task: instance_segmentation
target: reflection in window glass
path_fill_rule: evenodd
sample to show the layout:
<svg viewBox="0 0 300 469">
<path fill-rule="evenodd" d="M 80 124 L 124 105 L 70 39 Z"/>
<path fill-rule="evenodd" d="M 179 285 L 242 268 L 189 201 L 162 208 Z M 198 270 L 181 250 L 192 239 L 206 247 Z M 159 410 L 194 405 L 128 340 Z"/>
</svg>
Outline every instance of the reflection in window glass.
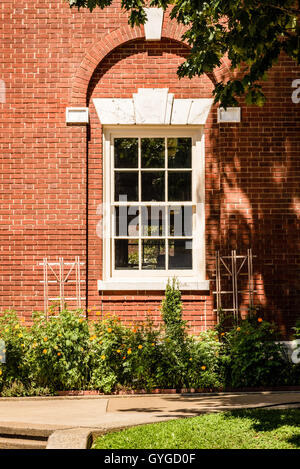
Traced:
<svg viewBox="0 0 300 469">
<path fill-rule="evenodd" d="M 191 162 L 192 142 L 192 138 L 168 138 L 168 168 L 191 168 Z"/>
<path fill-rule="evenodd" d="M 128 236 L 137 237 L 139 234 L 139 206 L 133 206 L 129 207 L 125 206 L 121 206 L 119 207 L 115 207 L 115 236 Z"/>
<path fill-rule="evenodd" d="M 165 269 L 165 240 L 154 240 L 142 240 L 142 269 L 152 269 L 160 270 Z"/>
<path fill-rule="evenodd" d="M 115 201 L 123 200 L 124 201 L 138 201 L 138 171 L 130 172 L 121 172 L 115 171 Z"/>
<path fill-rule="evenodd" d="M 115 269 L 119 270 L 126 269 L 126 270 L 130 269 L 134 270 L 139 268 L 139 255 L 138 240 L 116 239 L 115 242 Z"/>
<path fill-rule="evenodd" d="M 115 138 L 114 141 L 115 168 L 138 168 L 138 138 Z"/>
<path fill-rule="evenodd" d="M 142 215 L 141 219 L 142 227 L 142 236 L 165 236 L 165 206 L 143 206 L 141 210 Z"/>
<path fill-rule="evenodd" d="M 168 208 L 169 222 L 168 227 L 169 225 L 169 236 L 192 236 L 192 226 L 193 206 L 170 206 Z"/>
<path fill-rule="evenodd" d="M 162 171 L 150 171 L 148 172 L 142 172 L 142 201 L 165 201 L 165 173 Z"/>
<path fill-rule="evenodd" d="M 141 156 L 142 168 L 165 168 L 165 138 L 141 138 Z"/>
<path fill-rule="evenodd" d="M 170 270 L 166 275 L 172 275 L 173 270 L 193 270 L 192 246 L 193 228 L 193 216 L 192 163 L 192 137 L 164 138 L 159 137 L 125 138 L 114 138 L 114 158 L 112 171 L 114 180 L 114 200 L 112 204 L 112 253 L 115 257 L 112 262 L 117 270 L 139 271 Z"/>
<path fill-rule="evenodd" d="M 179 270 L 192 269 L 192 240 L 169 240 L 169 270 Z"/>
<path fill-rule="evenodd" d="M 191 171 L 180 172 L 174 171 L 168 171 L 168 201 L 192 201 L 192 175 Z"/>
</svg>

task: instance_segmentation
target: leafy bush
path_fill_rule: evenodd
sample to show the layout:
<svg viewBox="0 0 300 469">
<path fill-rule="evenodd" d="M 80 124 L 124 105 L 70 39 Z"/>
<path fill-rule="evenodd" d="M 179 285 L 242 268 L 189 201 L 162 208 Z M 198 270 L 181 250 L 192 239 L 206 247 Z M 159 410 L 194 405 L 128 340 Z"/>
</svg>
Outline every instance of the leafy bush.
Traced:
<svg viewBox="0 0 300 469">
<path fill-rule="evenodd" d="M 189 338 L 188 343 L 188 352 L 189 356 L 186 368 L 186 375 L 187 387 L 199 389 L 216 388 L 222 388 L 224 384 L 224 376 L 221 358 L 221 351 L 222 345 L 218 338 L 218 332 L 213 330 L 209 330 L 201 333 L 198 336 Z"/>
<path fill-rule="evenodd" d="M 284 359 L 282 345 L 277 342 L 279 337 L 275 327 L 268 322 L 254 316 L 242 320 L 239 326 L 233 328 L 230 332 L 223 334 L 224 340 L 224 351 L 227 365 L 226 370 L 226 385 L 234 387 L 274 386 L 286 384 L 289 366 Z"/>
<path fill-rule="evenodd" d="M 24 383 L 25 385 L 30 383 L 29 372 L 30 374 L 30 365 L 28 361 L 26 352 L 28 348 L 30 340 L 30 334 L 28 330 L 17 316 L 14 311 L 7 311 L 4 315 L 0 317 L 0 339 L 4 341 L 5 345 L 5 349 L 6 361 L 5 365 L 0 366 L 0 391 L 4 384 L 9 385 L 16 380 Z"/>
<path fill-rule="evenodd" d="M 294 335 L 296 339 L 299 339 L 300 337 L 300 317 L 296 322 L 295 327 L 291 328 L 295 331 Z"/>
<path fill-rule="evenodd" d="M 175 279 L 167 285 L 161 308 L 163 323 L 157 328 L 150 319 L 127 327 L 115 315 L 108 315 L 102 320 L 87 322 L 78 311 L 72 312 L 65 310 L 55 316 L 51 312 L 47 321 L 42 313 L 34 313 L 32 327 L 26 327 L 13 311 L 7 311 L 0 319 L 0 340 L 5 341 L 6 355 L 6 364 L 0 364 L 0 392 L 4 396 L 44 395 L 60 390 L 95 389 L 107 393 L 120 389 L 184 388 L 207 389 L 222 389 L 226 386 L 236 387 L 273 386 L 287 384 L 300 384 L 300 365 L 294 365 L 286 361 L 274 326 L 260 318 L 253 312 L 237 326 L 225 321 L 215 329 L 195 335 L 188 334 L 187 323 L 183 320 L 181 294 Z M 300 337 L 299 322 L 295 328 L 295 338 Z"/>
<path fill-rule="evenodd" d="M 44 316 L 40 314 L 34 314 L 34 322 L 31 328 L 31 335 L 28 354 L 28 361 L 30 364 L 30 377 L 32 382 L 37 386 L 60 390 L 83 389 L 87 386 L 89 375 L 89 328 L 86 320 L 80 317 L 80 312 L 71 312 L 64 310 L 58 316 L 52 316 L 46 321 Z"/>
</svg>

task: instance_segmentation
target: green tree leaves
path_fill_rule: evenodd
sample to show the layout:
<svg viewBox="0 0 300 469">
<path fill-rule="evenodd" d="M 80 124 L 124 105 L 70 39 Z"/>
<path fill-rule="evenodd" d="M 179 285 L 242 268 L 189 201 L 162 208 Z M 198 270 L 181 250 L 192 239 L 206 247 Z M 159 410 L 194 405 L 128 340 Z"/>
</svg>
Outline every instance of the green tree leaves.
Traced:
<svg viewBox="0 0 300 469">
<path fill-rule="evenodd" d="M 299 22 L 300 12 L 299 2 L 292 0 L 249 0 L 245 2 L 241 0 L 151 0 L 149 6 L 166 8 L 171 7 L 170 17 L 187 27 L 182 39 L 187 41 L 191 47 L 191 51 L 185 62 L 178 69 L 179 78 L 185 76 L 190 78 L 211 72 L 221 64 L 221 59 L 226 53 L 230 61 L 232 70 L 240 69 L 238 75 L 234 81 L 220 81 L 216 83 L 214 92 L 215 102 L 219 102 L 224 107 L 237 105 L 240 97 L 245 96 L 247 104 L 254 104 L 262 106 L 266 100 L 259 82 L 264 79 L 266 73 L 278 59 L 279 55 L 284 52 L 300 65 L 300 26 Z M 143 9 L 146 4 L 145 0 L 121 0 L 121 7 L 126 11 L 130 12 L 129 22 L 131 26 L 144 24 L 147 18 Z M 92 11 L 97 7 L 104 8 L 112 4 L 112 0 L 68 0 L 70 7 L 87 8 Z"/>
</svg>

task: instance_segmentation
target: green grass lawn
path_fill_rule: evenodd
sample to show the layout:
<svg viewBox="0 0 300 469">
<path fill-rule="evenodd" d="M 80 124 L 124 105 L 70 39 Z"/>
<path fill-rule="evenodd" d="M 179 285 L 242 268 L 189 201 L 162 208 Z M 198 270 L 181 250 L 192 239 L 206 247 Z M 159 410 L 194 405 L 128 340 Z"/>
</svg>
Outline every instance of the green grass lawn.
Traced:
<svg viewBox="0 0 300 469">
<path fill-rule="evenodd" d="M 253 410 L 239 410 L 221 413 L 205 414 L 197 417 L 174 420 L 160 423 L 133 427 L 117 432 L 112 432 L 97 438 L 93 445 L 93 449 L 300 449 L 300 409 L 268 410 L 251 409 Z"/>
</svg>

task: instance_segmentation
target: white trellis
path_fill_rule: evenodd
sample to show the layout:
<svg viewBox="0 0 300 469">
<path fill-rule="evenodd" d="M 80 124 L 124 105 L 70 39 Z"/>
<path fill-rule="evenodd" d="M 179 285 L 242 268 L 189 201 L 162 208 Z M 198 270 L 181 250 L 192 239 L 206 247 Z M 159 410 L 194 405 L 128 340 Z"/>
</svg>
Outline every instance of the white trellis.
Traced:
<svg viewBox="0 0 300 469">
<path fill-rule="evenodd" d="M 239 293 L 247 293 L 249 297 L 249 306 L 251 310 L 254 305 L 254 292 L 255 294 L 253 278 L 253 259 L 252 250 L 248 249 L 246 255 L 237 255 L 236 250 L 231 250 L 231 255 L 223 256 L 220 255 L 220 251 L 216 251 L 216 291 L 212 292 L 216 295 L 216 308 L 213 312 L 217 312 L 218 320 L 219 322 L 219 314 L 220 310 L 227 312 L 232 312 L 235 320 L 238 320 L 239 306 Z M 242 275 L 247 276 L 248 278 L 248 290 L 238 290 L 238 277 Z M 232 308 L 223 308 L 222 295 L 231 295 Z M 231 278 L 232 289 L 228 290 L 222 290 L 224 277 Z"/>
<path fill-rule="evenodd" d="M 80 310 L 82 303 L 86 298 L 82 294 L 82 283 L 85 283 L 85 280 L 81 278 L 81 267 L 84 266 L 84 262 L 80 262 L 79 256 L 76 256 L 74 262 L 65 262 L 62 257 L 59 258 L 59 262 L 49 262 L 47 258 L 44 258 L 42 263 L 38 264 L 43 267 L 43 281 L 40 282 L 44 284 L 44 311 L 47 320 L 48 318 L 49 301 L 60 301 L 60 310 L 63 310 L 66 301 L 76 301 L 76 307 Z M 65 284 L 75 284 L 75 296 L 69 297 L 65 297 Z M 57 285 L 59 290 L 59 296 L 53 297 L 49 297 L 49 286 L 52 284 Z"/>
</svg>

